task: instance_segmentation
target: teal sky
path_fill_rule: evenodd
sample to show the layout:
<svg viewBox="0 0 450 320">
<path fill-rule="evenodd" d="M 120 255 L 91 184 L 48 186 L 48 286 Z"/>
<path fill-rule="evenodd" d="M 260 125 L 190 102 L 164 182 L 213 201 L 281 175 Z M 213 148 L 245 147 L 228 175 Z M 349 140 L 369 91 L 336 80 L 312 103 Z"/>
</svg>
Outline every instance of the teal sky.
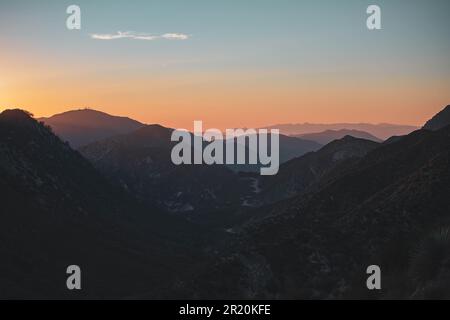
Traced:
<svg viewBox="0 0 450 320">
<path fill-rule="evenodd" d="M 176 86 L 192 86 L 193 92 L 199 94 L 200 88 L 190 80 L 213 75 L 211 91 L 217 90 L 219 85 L 237 86 L 232 92 L 239 92 L 238 85 L 251 84 L 252 89 L 246 93 L 255 95 L 256 90 L 285 85 L 287 98 L 280 107 L 287 114 L 303 108 L 313 108 L 310 98 L 303 100 L 295 95 L 295 87 L 302 91 L 307 78 L 317 87 L 322 81 L 327 87 L 348 82 L 345 92 L 349 92 L 352 86 L 358 91 L 364 82 L 382 94 L 385 86 L 390 86 L 384 98 L 401 103 L 397 112 L 404 114 L 408 100 L 391 96 L 392 86 L 401 81 L 401 92 L 407 94 L 406 82 L 411 81 L 413 91 L 422 85 L 425 91 L 432 84 L 436 91 L 411 109 L 411 117 L 395 119 L 397 113 L 388 114 L 385 120 L 407 123 L 420 123 L 427 114 L 439 109 L 450 96 L 446 93 L 450 87 L 450 0 L 379 0 L 265 1 L 235 0 L 223 1 L 155 1 L 89 0 L 54 1 L 48 0 L 10 1 L 0 0 L 0 65 L 11 80 L 0 78 L 0 90 L 11 89 L 4 99 L 0 93 L 0 105 L 23 102 L 31 105 L 32 99 L 21 100 L 13 93 L 29 87 L 31 81 L 54 83 L 64 79 L 79 78 L 77 82 L 66 81 L 74 88 L 74 99 L 68 99 L 66 106 L 60 99 L 50 98 L 46 110 L 42 96 L 30 108 L 39 114 L 51 113 L 88 100 L 80 97 L 76 90 L 83 90 L 82 84 L 114 77 L 125 82 L 106 80 L 110 90 L 128 86 L 137 79 L 151 83 L 156 79 L 177 77 Z M 92 39 L 90 34 L 115 34 L 118 30 L 157 35 L 176 33 L 190 35 L 188 40 L 173 40 L 159 39 L 151 41 L 120 39 L 107 41 Z M 382 31 L 369 31 L 366 27 L 366 7 L 371 4 L 378 4 L 382 10 Z M 82 30 L 70 31 L 65 28 L 66 8 L 72 4 L 80 5 L 82 14 Z M 107 110 L 120 111 L 119 107 L 98 97 L 92 100 Z M 144 119 L 150 116 L 143 111 L 143 105 L 138 105 L 132 112 Z M 369 110 L 364 121 L 383 121 L 382 117 L 374 117 L 375 110 Z M 144 96 L 142 90 L 126 89 L 130 95 L 134 93 Z M 310 109 L 306 120 L 317 120 Z M 321 104 L 317 107 L 320 112 L 328 112 Z M 155 100 L 161 101 L 161 92 L 157 91 Z M 14 80 L 14 71 L 23 75 Z M 205 102 L 205 109 L 210 100 L 192 99 Z M 247 79 L 245 83 L 238 82 L 241 77 Z M 246 78 L 254 74 L 257 80 Z M 237 79 L 234 84 L 228 77 Z M 202 89 L 208 88 L 207 84 L 202 84 Z"/>
</svg>

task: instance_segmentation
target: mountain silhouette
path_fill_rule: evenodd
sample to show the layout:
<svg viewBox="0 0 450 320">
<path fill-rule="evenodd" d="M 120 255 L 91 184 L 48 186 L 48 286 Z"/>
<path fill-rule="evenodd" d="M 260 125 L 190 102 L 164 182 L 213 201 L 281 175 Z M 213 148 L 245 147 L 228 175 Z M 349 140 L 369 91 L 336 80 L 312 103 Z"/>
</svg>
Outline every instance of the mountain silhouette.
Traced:
<svg viewBox="0 0 450 320">
<path fill-rule="evenodd" d="M 450 298 L 450 269 L 448 263 L 450 256 L 450 197 L 450 125 L 435 131 L 419 130 L 388 144 L 379 145 L 361 157 L 334 167 L 312 189 L 276 203 L 255 209 L 253 217 L 241 225 L 234 227 L 235 240 L 222 250 L 227 258 L 222 257 L 185 286 L 185 294 L 196 292 L 221 292 L 209 297 L 334 299 L 339 298 L 418 298 L 435 299 Z M 368 291 L 365 285 L 367 277 L 366 268 L 374 264 L 380 266 L 383 273 L 383 291 Z M 292 175 L 300 169 L 292 169 Z"/>
<path fill-rule="evenodd" d="M 293 137 L 279 134 L 279 160 L 280 164 L 301 156 L 309 152 L 318 150 L 323 146 L 320 143 L 310 140 L 298 137 Z M 260 163 L 255 165 L 249 164 L 240 165 L 235 164 L 233 165 L 228 165 L 228 167 L 238 172 L 259 172 L 261 167 Z M 246 159 L 248 158 L 248 154 L 250 151 L 258 154 L 258 150 L 251 150 L 246 144 Z M 271 139 L 269 133 L 267 141 L 267 147 L 269 151 L 272 150 L 271 145 Z M 240 143 L 235 139 L 236 144 Z M 259 141 L 259 136 L 257 133 L 257 138 Z M 235 159 L 237 159 L 236 152 L 235 154 Z"/>
<path fill-rule="evenodd" d="M 408 298 L 450 298 L 450 197 L 450 124 L 445 125 L 448 107 L 418 130 L 380 143 L 347 135 L 283 163 L 276 176 L 260 176 L 254 173 L 237 173 L 222 165 L 173 165 L 169 155 L 174 143 L 169 140 L 173 130 L 159 125 L 143 125 L 136 129 L 101 139 L 75 150 L 55 134 L 50 126 L 37 122 L 27 111 L 7 110 L 0 114 L 0 191 L 2 222 L 0 226 L 0 298 L 198 298 L 261 299 Z M 85 286 L 79 293 L 65 289 L 66 267 L 73 264 L 81 266 Z M 370 291 L 366 289 L 367 267 L 376 264 L 382 269 L 382 291 Z M 299 145 L 296 137 L 287 137 L 295 154 Z"/>
<path fill-rule="evenodd" d="M 292 137 L 281 134 L 279 135 L 280 151 L 280 163 L 283 163 L 292 159 L 303 155 L 309 152 L 318 150 L 324 145 L 311 139 L 299 137 Z"/>
<path fill-rule="evenodd" d="M 428 121 L 426 123 L 423 127 L 424 129 L 433 130 L 438 130 L 445 127 L 446 126 L 450 125 L 450 105 L 448 105 L 441 111 Z"/>
<path fill-rule="evenodd" d="M 194 237 L 182 238 L 191 230 L 189 225 L 149 206 L 143 206 L 129 194 L 116 187 L 105 178 L 83 157 L 64 143 L 46 127 L 35 120 L 26 112 L 19 110 L 8 110 L 0 113 L 0 189 L 2 222 L 0 226 L 1 241 L 0 254 L 2 258 L 0 277 L 0 298 L 73 298 L 124 297 L 142 293 L 154 297 L 161 294 L 168 283 L 193 263 L 188 257 L 196 255 L 187 247 L 175 243 L 186 244 Z M 69 291 L 65 286 L 66 267 L 73 264 L 80 265 L 87 285 L 78 293 Z M 182 265 L 181 259 L 189 264 L 174 272 L 174 265 Z"/>
<path fill-rule="evenodd" d="M 239 175 L 223 165 L 174 165 L 171 159 L 172 147 L 177 143 L 170 140 L 173 129 L 163 127 L 159 125 L 147 125 L 129 134 L 114 137 L 93 143 L 81 148 L 80 152 L 88 159 L 102 172 L 112 180 L 118 183 L 145 203 L 155 205 L 162 209 L 188 217 L 190 213 L 206 212 L 235 205 L 240 205 L 241 197 L 248 193 L 250 189 L 249 183 L 241 179 Z"/>
<path fill-rule="evenodd" d="M 379 146 L 378 142 L 346 136 L 341 139 L 332 141 L 321 149 L 315 152 L 311 152 L 301 157 L 293 159 L 281 165 L 277 175 L 260 178 L 262 191 L 259 196 L 260 200 L 264 202 L 272 202 L 297 195 L 304 192 L 326 176 L 331 170 L 339 166 L 343 167 L 344 165 L 362 157 Z"/>
<path fill-rule="evenodd" d="M 415 130 L 419 129 L 418 127 L 406 125 L 402 125 L 382 123 L 378 124 L 360 123 L 335 123 L 329 124 L 307 123 L 300 123 L 298 124 L 279 124 L 267 127 L 270 129 L 279 129 L 281 134 L 290 135 L 298 135 L 322 132 L 328 130 L 340 130 L 344 129 L 349 130 L 356 130 L 366 132 L 382 140 L 385 140 L 392 136 L 405 135 L 410 133 Z"/>
<path fill-rule="evenodd" d="M 112 116 L 106 113 L 90 109 L 80 109 L 66 112 L 52 116 L 48 118 L 42 118 L 38 119 L 51 127 L 54 132 L 64 141 L 68 141 L 74 149 L 92 142 L 119 134 L 123 134 L 131 132 L 143 126 L 143 124 L 135 120 L 125 117 Z"/>
<path fill-rule="evenodd" d="M 155 204 L 159 207 L 177 213 L 202 212 L 230 206 L 239 206 L 251 191 L 250 181 L 240 176 L 235 172 L 248 171 L 256 171 L 260 169 L 260 165 L 184 165 L 178 166 L 173 164 L 171 158 L 171 151 L 176 142 L 171 142 L 171 136 L 173 129 L 163 127 L 159 125 L 147 125 L 131 133 L 110 138 L 90 144 L 79 149 L 82 154 L 94 164 L 97 168 L 114 181 L 118 181 L 126 188 L 145 202 Z M 318 143 L 311 141 L 280 135 L 280 161 L 282 162 L 320 148 Z M 249 147 L 246 151 L 248 157 Z M 268 145 L 270 149 L 270 138 Z"/>
<path fill-rule="evenodd" d="M 333 140 L 337 140 L 342 138 L 348 135 L 353 137 L 358 138 L 369 140 L 377 142 L 381 142 L 381 140 L 369 133 L 362 131 L 356 130 L 343 129 L 339 130 L 328 130 L 316 133 L 312 133 L 297 135 L 294 136 L 305 139 L 315 141 L 323 145 L 325 145 L 333 141 Z"/>
</svg>

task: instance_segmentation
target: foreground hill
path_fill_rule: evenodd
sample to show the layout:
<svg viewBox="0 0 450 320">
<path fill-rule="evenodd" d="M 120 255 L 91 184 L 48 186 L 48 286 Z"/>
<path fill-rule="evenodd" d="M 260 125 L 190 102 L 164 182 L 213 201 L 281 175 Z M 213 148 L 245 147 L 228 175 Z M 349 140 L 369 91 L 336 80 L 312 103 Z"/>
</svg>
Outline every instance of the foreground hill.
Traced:
<svg viewBox="0 0 450 320">
<path fill-rule="evenodd" d="M 82 109 L 65 112 L 48 118 L 42 118 L 38 119 L 51 127 L 54 132 L 64 141 L 68 141 L 74 149 L 92 142 L 119 134 L 123 134 L 131 132 L 143 126 L 143 124 L 139 122 L 126 117 L 113 116 L 99 111 L 88 109 Z"/>
<path fill-rule="evenodd" d="M 167 283 L 187 270 L 195 256 L 189 249 L 189 237 L 183 238 L 190 230 L 188 225 L 148 207 L 144 207 L 119 188 L 114 187 L 86 160 L 45 127 L 20 110 L 7 110 L 0 114 L 0 198 L 1 202 L 0 247 L 0 298 L 49 298 L 124 297 L 144 293 L 154 297 L 162 293 Z M 83 272 L 84 287 L 81 292 L 69 292 L 65 286 L 67 265 L 78 264 Z"/>
<path fill-rule="evenodd" d="M 310 192 L 258 209 L 259 215 L 235 230 L 237 234 L 235 245 L 230 245 L 211 267 L 185 288 L 189 295 L 193 291 L 199 294 L 217 292 L 216 297 L 252 298 L 450 298 L 450 231 L 450 125 L 434 132 L 423 130 L 414 132 L 389 144 L 380 146 L 348 166 L 336 167 L 318 187 Z M 366 289 L 366 267 L 374 264 L 379 265 L 382 271 L 382 290 L 374 292 Z"/>
</svg>

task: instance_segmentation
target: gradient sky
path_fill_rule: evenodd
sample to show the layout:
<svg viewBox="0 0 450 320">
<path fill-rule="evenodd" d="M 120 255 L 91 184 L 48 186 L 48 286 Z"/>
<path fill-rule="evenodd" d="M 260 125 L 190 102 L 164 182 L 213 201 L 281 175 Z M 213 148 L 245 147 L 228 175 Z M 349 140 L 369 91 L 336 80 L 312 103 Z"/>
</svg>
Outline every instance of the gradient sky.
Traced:
<svg viewBox="0 0 450 320">
<path fill-rule="evenodd" d="M 270 124 L 290 122 L 386 122 L 419 125 L 450 102 L 450 0 L 348 0 L 344 1 L 332 0 L 259 0 L 195 1 L 55 0 L 0 0 L 0 109 L 18 107 L 26 109 L 38 116 L 47 116 L 75 108 L 88 107 L 119 115 L 126 115 L 144 122 L 191 129 L 193 120 L 203 120 L 206 127 L 258 127 Z M 190 35 L 188 40 L 157 39 L 150 41 L 130 39 L 102 40 L 91 39 L 91 34 L 115 34 L 118 30 L 157 35 L 176 33 Z M 66 7 L 72 4 L 80 5 L 82 12 L 82 28 L 79 32 L 66 30 Z M 382 8 L 382 31 L 369 31 L 366 27 L 366 7 L 375 3 Z"/>
</svg>

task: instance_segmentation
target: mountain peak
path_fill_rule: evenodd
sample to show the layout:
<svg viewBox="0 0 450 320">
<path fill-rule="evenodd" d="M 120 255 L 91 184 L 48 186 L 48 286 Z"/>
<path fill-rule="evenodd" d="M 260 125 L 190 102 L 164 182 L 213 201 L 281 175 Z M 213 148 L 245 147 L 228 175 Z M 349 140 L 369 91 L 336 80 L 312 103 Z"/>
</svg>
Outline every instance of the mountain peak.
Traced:
<svg viewBox="0 0 450 320">
<path fill-rule="evenodd" d="M 428 121 L 426 123 L 423 127 L 423 129 L 426 129 L 434 131 L 438 130 L 449 125 L 450 125 L 450 105 L 447 105 L 443 110 L 438 113 Z"/>
<path fill-rule="evenodd" d="M 29 118 L 33 116 L 31 113 L 25 110 L 21 109 L 7 109 L 0 113 L 0 115 L 1 117 L 6 118 L 20 118 L 24 119 L 25 118 Z"/>
<path fill-rule="evenodd" d="M 27 125 L 31 125 L 35 123 L 35 120 L 33 119 L 33 115 L 29 112 L 25 110 L 19 109 L 7 109 L 0 113 L 0 121 L 22 126 Z"/>
<path fill-rule="evenodd" d="M 357 138 L 347 134 L 348 135 L 346 135 L 341 139 L 344 141 L 352 141 L 357 140 Z"/>
<path fill-rule="evenodd" d="M 365 151 L 365 149 L 371 149 L 376 147 L 379 143 L 372 140 L 367 139 L 363 138 L 355 137 L 351 135 L 346 135 L 340 139 L 337 139 L 329 143 L 323 147 L 323 150 L 342 150 L 346 148 L 353 148 L 356 146 L 363 146 Z"/>
<path fill-rule="evenodd" d="M 83 108 L 85 109 L 80 109 L 67 111 L 62 113 L 56 114 L 48 118 L 42 118 L 41 120 L 45 122 L 62 123 L 72 123 L 76 121 L 83 121 L 83 125 L 93 126 L 97 126 L 103 124 L 114 126 L 118 122 L 124 122 L 131 123 L 134 125 L 138 125 L 142 126 L 142 123 L 127 117 L 110 115 L 110 114 L 100 111 L 88 108 Z"/>
<path fill-rule="evenodd" d="M 99 111 L 91 109 L 78 109 L 54 115 L 53 117 L 38 119 L 51 126 L 54 131 L 62 138 L 70 143 L 72 147 L 76 148 L 100 140 L 114 136 L 129 133 L 145 126 L 141 123 L 127 117 L 115 116 Z"/>
<path fill-rule="evenodd" d="M 309 140 L 315 141 L 323 145 L 325 145 L 335 140 L 339 140 L 343 138 L 350 137 L 346 139 L 349 140 L 352 138 L 359 138 L 373 141 L 377 142 L 381 142 L 381 140 L 373 135 L 367 132 L 353 129 L 341 129 L 333 130 L 330 129 L 320 132 L 297 135 L 294 137 L 300 137 Z"/>
</svg>

